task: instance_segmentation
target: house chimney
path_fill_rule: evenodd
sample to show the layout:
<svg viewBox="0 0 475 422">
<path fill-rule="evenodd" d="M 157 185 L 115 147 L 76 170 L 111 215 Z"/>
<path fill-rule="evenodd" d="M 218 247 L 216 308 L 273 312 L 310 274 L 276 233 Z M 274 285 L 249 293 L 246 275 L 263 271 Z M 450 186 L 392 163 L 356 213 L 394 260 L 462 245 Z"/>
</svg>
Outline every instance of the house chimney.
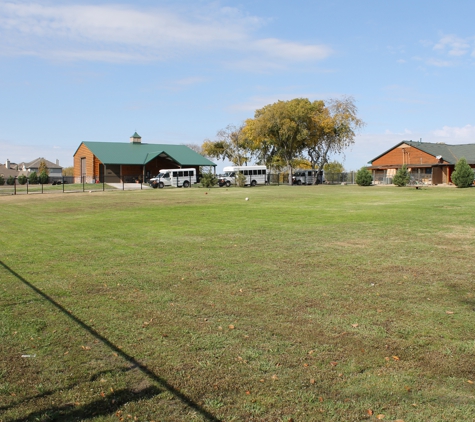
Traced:
<svg viewBox="0 0 475 422">
<path fill-rule="evenodd" d="M 136 131 L 130 138 L 130 142 L 134 144 L 141 144 L 141 139 L 140 135 L 136 134 L 138 133 Z"/>
<path fill-rule="evenodd" d="M 56 165 L 59 166 L 59 159 L 56 159 Z"/>
<path fill-rule="evenodd" d="M 5 167 L 7 168 L 5 169 L 10 169 L 10 162 L 8 158 L 6 161 Z"/>
</svg>

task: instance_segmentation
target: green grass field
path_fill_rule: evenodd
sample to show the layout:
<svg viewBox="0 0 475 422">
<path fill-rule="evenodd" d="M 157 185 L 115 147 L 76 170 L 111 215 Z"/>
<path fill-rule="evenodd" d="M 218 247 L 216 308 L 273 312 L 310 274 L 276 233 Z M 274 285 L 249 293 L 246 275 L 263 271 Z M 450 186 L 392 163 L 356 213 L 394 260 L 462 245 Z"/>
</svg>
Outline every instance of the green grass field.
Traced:
<svg viewBox="0 0 475 422">
<path fill-rule="evenodd" d="M 6 421 L 358 421 L 362 420 L 445 421 L 473 421 L 475 413 L 475 292 L 474 288 L 475 190 L 436 187 L 423 189 L 386 187 L 328 186 L 292 187 L 278 186 L 253 188 L 179 189 L 0 197 L 0 421 Z"/>
</svg>

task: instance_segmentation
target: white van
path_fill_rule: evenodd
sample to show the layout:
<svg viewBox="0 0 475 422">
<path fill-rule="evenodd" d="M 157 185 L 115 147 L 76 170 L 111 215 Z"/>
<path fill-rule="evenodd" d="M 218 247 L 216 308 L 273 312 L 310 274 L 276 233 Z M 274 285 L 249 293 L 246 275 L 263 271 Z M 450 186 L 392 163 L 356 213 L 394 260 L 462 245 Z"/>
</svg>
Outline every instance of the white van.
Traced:
<svg viewBox="0 0 475 422">
<path fill-rule="evenodd" d="M 166 186 L 182 187 L 187 188 L 193 184 L 197 184 L 197 170 L 194 168 L 182 168 L 180 169 L 162 169 L 156 177 L 150 179 L 149 183 L 151 187 L 156 188 L 162 188 Z"/>
<path fill-rule="evenodd" d="M 236 185 L 236 175 L 241 172 L 245 177 L 246 181 L 245 182 L 246 185 L 255 186 L 258 184 L 267 184 L 267 170 L 266 166 L 256 165 L 254 166 L 233 166 L 223 167 L 224 174 L 220 175 L 218 181 L 219 185 L 222 186 L 226 185 L 228 188 L 231 184 Z"/>
<path fill-rule="evenodd" d="M 296 170 L 293 174 L 292 180 L 293 184 L 300 185 L 304 184 L 305 185 L 311 185 L 315 184 L 315 181 L 317 177 L 317 170 L 312 170 L 306 169 L 308 170 Z M 318 177 L 317 184 L 324 183 L 324 178 L 323 171 L 321 171 Z"/>
</svg>

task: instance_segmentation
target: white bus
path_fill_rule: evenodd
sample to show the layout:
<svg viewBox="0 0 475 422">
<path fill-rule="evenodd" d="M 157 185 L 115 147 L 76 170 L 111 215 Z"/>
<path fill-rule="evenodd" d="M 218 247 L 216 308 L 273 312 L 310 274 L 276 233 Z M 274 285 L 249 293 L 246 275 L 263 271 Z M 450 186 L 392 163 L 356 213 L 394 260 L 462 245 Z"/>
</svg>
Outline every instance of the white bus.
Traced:
<svg viewBox="0 0 475 422">
<path fill-rule="evenodd" d="M 258 184 L 267 184 L 267 170 L 266 166 L 255 165 L 253 166 L 233 166 L 223 167 L 224 174 L 220 175 L 219 180 L 219 185 L 222 186 L 226 185 L 228 187 L 232 184 L 236 185 L 236 175 L 239 173 L 243 174 L 245 178 L 245 185 L 255 186 Z"/>
<path fill-rule="evenodd" d="M 293 175 L 293 184 L 300 185 L 304 184 L 305 185 L 314 185 L 317 178 L 318 170 L 311 170 L 307 169 L 305 170 L 296 170 Z M 324 183 L 324 174 L 321 170 L 316 184 Z"/>
<path fill-rule="evenodd" d="M 156 177 L 150 179 L 149 184 L 154 188 L 162 188 L 166 186 L 182 187 L 187 188 L 191 186 L 191 184 L 197 184 L 197 170 L 194 168 L 184 168 L 178 169 L 162 169 Z"/>
</svg>

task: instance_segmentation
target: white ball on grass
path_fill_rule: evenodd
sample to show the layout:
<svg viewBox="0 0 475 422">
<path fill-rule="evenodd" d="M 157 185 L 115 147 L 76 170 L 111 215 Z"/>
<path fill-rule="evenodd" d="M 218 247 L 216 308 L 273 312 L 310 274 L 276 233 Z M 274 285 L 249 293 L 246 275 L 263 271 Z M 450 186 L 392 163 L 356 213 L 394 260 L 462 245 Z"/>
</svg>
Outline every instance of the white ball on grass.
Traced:
<svg viewBox="0 0 475 422">
<path fill-rule="evenodd" d="M 247 197 L 244 199 L 247 201 L 250 199 Z"/>
</svg>

